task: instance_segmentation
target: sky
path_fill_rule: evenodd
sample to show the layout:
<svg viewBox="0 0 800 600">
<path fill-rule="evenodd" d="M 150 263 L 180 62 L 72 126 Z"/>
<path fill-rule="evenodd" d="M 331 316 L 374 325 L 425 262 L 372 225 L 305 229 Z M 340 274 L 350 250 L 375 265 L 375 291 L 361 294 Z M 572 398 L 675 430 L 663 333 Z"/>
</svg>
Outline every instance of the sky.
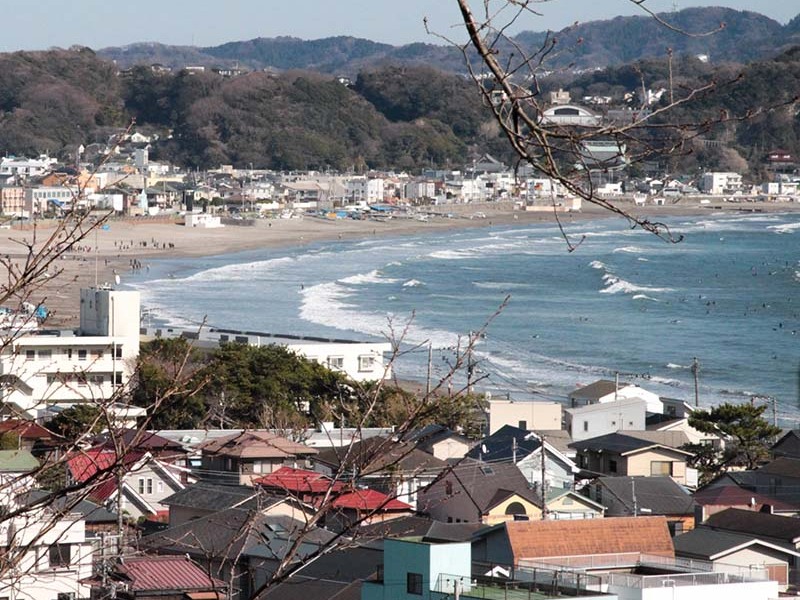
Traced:
<svg viewBox="0 0 800 600">
<path fill-rule="evenodd" d="M 139 42 L 156 42 L 178 45 L 208 46 L 260 37 L 292 36 L 307 39 L 347 35 L 398 45 L 413 42 L 443 43 L 425 32 L 423 17 L 427 17 L 430 28 L 438 33 L 457 40 L 463 38 L 463 31 L 458 26 L 460 17 L 455 0 L 228 0 L 224 3 L 210 0 L 76 0 L 70 3 L 59 0 L 37 0 L 33 2 L 16 2 L 13 10 L 4 11 L 0 51 L 33 50 L 80 45 L 97 49 Z M 558 30 L 577 21 L 582 22 L 643 13 L 631 0 L 551 0 L 535 5 L 541 16 L 530 15 L 520 21 L 516 30 Z M 741 10 L 755 10 L 784 24 L 800 12 L 800 5 L 794 0 L 719 0 L 707 2 L 700 0 L 646 0 L 648 6 L 658 12 L 697 6 L 724 6 Z M 483 0 L 472 0 L 476 9 L 483 6 Z"/>
</svg>

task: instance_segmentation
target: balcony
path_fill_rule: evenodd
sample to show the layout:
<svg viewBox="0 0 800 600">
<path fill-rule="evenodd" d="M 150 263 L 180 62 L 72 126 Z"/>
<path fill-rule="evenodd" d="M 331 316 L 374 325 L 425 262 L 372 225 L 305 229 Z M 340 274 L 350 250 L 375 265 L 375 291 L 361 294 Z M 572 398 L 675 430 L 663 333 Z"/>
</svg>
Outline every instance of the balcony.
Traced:
<svg viewBox="0 0 800 600">
<path fill-rule="evenodd" d="M 516 572 L 517 578 L 513 579 L 481 575 L 474 575 L 470 578 L 456 575 L 440 574 L 433 591 L 461 598 L 472 598 L 488 600 L 542 600 L 558 598 L 580 597 L 585 599 L 594 598 L 601 598 L 605 595 L 587 588 L 587 583 L 597 585 L 596 578 L 582 573 L 566 572 L 549 569 L 527 569 L 522 572 Z"/>
</svg>

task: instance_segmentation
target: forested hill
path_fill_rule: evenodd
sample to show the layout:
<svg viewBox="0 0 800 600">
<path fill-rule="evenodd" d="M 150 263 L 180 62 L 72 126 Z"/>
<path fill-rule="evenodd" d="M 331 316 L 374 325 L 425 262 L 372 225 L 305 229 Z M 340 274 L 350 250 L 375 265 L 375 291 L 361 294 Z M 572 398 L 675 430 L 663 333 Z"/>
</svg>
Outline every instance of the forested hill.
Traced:
<svg viewBox="0 0 800 600">
<path fill-rule="evenodd" d="M 746 62 L 775 55 L 794 44 L 800 44 L 800 15 L 785 26 L 756 12 L 711 7 L 707 8 L 690 8 L 659 16 L 675 28 L 670 29 L 648 16 L 621 17 L 584 23 L 549 34 L 558 39 L 558 52 L 551 54 L 549 64 L 554 67 L 596 68 L 622 64 L 642 58 L 665 56 L 668 47 L 676 54 L 706 54 L 714 61 Z M 394 46 L 363 39 L 342 36 L 308 41 L 292 37 L 260 38 L 209 47 L 172 46 L 154 43 L 144 43 L 98 50 L 98 55 L 114 60 L 122 69 L 138 64 L 161 64 L 175 69 L 190 65 L 213 67 L 242 67 L 255 70 L 307 69 L 332 74 L 354 76 L 366 67 L 387 64 L 425 65 L 452 72 L 464 72 L 463 57 L 457 49 L 436 44 L 432 36 L 431 42 Z M 523 48 L 538 49 L 549 33 L 528 31 L 517 34 L 516 40 Z M 714 31 L 714 35 L 697 35 Z"/>
<path fill-rule="evenodd" d="M 159 135 L 150 157 L 189 167 L 209 168 L 221 164 L 252 165 L 256 168 L 305 169 L 394 168 L 412 170 L 433 166 L 460 168 L 474 155 L 486 152 L 508 161 L 508 144 L 493 123 L 473 80 L 429 67 L 388 65 L 362 69 L 349 86 L 330 75 L 296 70 L 273 73 L 256 71 L 229 78 L 210 72 L 162 72 L 143 65 L 120 73 L 113 64 L 84 49 L 0 54 L 0 154 L 33 155 L 46 152 L 72 161 L 79 145 L 85 146 L 87 159 L 106 149 L 107 140 L 135 119 L 138 130 Z M 683 55 L 669 63 L 664 59 L 644 60 L 564 79 L 555 75 L 541 79 L 542 93 L 563 86 L 578 100 L 585 95 L 607 96 L 615 106 L 624 105 L 626 95 L 641 89 L 663 90 L 672 84 L 679 94 L 713 80 L 722 84 L 714 94 L 705 94 L 679 109 L 682 122 L 711 121 L 722 113 L 737 115 L 784 102 L 788 105 L 739 122 L 733 121 L 720 133 L 721 151 L 714 145 L 688 153 L 684 173 L 698 167 L 734 170 L 757 165 L 767 151 L 778 147 L 800 156 L 800 119 L 796 119 L 796 95 L 800 85 L 800 50 L 798 46 L 778 56 L 744 66 L 727 63 L 718 65 Z"/>
</svg>

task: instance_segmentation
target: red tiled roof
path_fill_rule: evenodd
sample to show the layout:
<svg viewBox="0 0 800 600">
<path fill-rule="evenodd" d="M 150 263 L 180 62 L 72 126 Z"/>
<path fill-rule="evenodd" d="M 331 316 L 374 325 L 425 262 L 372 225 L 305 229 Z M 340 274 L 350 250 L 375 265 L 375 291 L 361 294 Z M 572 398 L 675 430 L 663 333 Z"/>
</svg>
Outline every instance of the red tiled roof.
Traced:
<svg viewBox="0 0 800 600">
<path fill-rule="evenodd" d="M 504 524 L 515 561 L 551 557 L 622 553 L 642 553 L 674 557 L 674 548 L 665 517 L 661 516 L 643 517 L 613 517 L 577 520 L 517 521 Z"/>
<path fill-rule="evenodd" d="M 183 556 L 159 556 L 156 557 L 128 558 L 116 567 L 117 572 L 131 581 L 131 587 L 133 591 L 166 591 L 177 590 L 182 592 L 220 589 L 224 587 L 224 582 L 212 578 L 196 563 L 187 557 Z"/>
<path fill-rule="evenodd" d="M 338 496 L 333 503 L 334 508 L 341 508 L 368 511 L 412 510 L 412 506 L 374 490 L 367 489 L 365 490 L 358 490 Z"/>
<path fill-rule="evenodd" d="M 101 471 L 106 471 L 110 469 L 117 463 L 118 459 L 116 452 L 112 450 L 101 448 L 93 448 L 88 450 L 75 453 L 69 458 L 67 462 L 70 473 L 75 480 L 80 482 L 84 482 L 91 478 Z M 145 452 L 139 451 L 130 451 L 123 456 L 122 461 L 122 466 L 131 466 L 144 456 Z"/>
<path fill-rule="evenodd" d="M 317 472 L 283 466 L 270 474 L 255 480 L 255 484 L 265 487 L 293 493 L 325 494 L 329 488 L 334 492 L 342 491 L 343 485 L 339 482 L 334 482 L 329 478 Z"/>
</svg>

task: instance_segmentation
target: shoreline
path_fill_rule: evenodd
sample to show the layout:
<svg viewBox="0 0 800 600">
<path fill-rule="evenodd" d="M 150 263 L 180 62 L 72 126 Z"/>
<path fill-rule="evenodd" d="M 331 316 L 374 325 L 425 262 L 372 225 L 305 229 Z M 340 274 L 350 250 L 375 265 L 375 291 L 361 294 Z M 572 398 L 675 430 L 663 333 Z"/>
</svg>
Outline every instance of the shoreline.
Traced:
<svg viewBox="0 0 800 600">
<path fill-rule="evenodd" d="M 188 228 L 172 219 L 111 219 L 106 229 L 94 231 L 48 268 L 49 275 L 33 290 L 27 300 L 34 304 L 43 303 L 51 313 L 46 324 L 50 327 L 67 328 L 78 327 L 79 288 L 113 282 L 117 275 L 124 284 L 127 275 L 133 271 L 149 270 L 149 261 L 167 258 L 197 258 L 231 254 L 264 248 L 296 248 L 318 242 L 368 239 L 374 237 L 395 237 L 501 225 L 556 224 L 552 211 L 532 212 L 493 209 L 480 205 L 484 218 L 434 217 L 427 221 L 396 219 L 384 221 L 329 220 L 313 217 L 298 219 L 262 219 L 249 226 L 227 226 L 219 228 Z M 724 214 L 751 215 L 800 212 L 799 203 L 748 203 L 713 206 L 699 204 L 638 207 L 627 207 L 634 215 L 656 221 L 663 218 L 700 216 Z M 31 238 L 31 229 L 11 229 L 0 232 L 0 253 L 16 260 L 25 259 L 19 241 Z M 598 207 L 590 206 L 579 212 L 558 214 L 563 225 L 598 219 L 624 219 Z M 47 222 L 37 225 L 37 234 L 47 234 Z M 457 205 L 459 209 L 474 212 L 477 207 Z"/>
</svg>

